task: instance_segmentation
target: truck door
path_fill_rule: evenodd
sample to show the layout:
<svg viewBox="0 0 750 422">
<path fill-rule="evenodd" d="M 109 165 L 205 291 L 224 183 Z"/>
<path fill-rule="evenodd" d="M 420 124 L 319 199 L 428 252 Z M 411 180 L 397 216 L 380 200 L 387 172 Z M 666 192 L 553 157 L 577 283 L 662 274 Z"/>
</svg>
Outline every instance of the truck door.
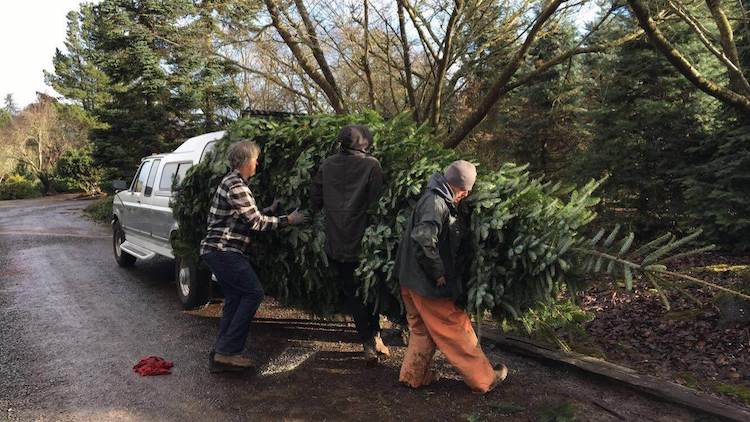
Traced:
<svg viewBox="0 0 750 422">
<path fill-rule="evenodd" d="M 155 220 L 158 214 L 157 210 L 158 206 L 155 195 L 154 196 L 155 190 L 154 186 L 160 167 L 161 159 L 155 159 L 153 161 L 144 187 L 142 200 L 138 212 L 142 219 L 144 231 L 148 232 L 149 240 L 153 242 L 153 235 L 156 228 Z"/>
<path fill-rule="evenodd" d="M 151 160 L 144 160 L 138 169 L 127 192 L 123 192 L 120 196 L 123 206 L 123 213 L 120 219 L 120 223 L 125 231 L 125 236 L 131 238 L 134 236 L 143 236 L 146 232 L 139 222 L 137 210 L 140 206 L 143 195 L 143 187 L 146 183 L 148 173 L 151 169 Z"/>
<path fill-rule="evenodd" d="M 172 228 L 175 222 L 169 203 L 174 193 L 172 192 L 173 182 L 179 184 L 184 177 L 187 171 L 192 165 L 192 161 L 183 161 L 179 162 L 168 162 L 164 164 L 155 187 L 154 204 L 157 206 L 152 235 L 157 242 L 167 245 L 171 248 L 169 236 Z"/>
<path fill-rule="evenodd" d="M 147 180 L 152 164 L 152 159 L 143 161 L 132 182 L 129 191 L 121 196 L 123 203 L 124 218 L 122 218 L 121 224 L 126 234 L 128 240 L 149 236 L 148 229 L 144 226 L 144 222 L 141 216 L 140 209 L 143 197 L 143 190 Z"/>
</svg>

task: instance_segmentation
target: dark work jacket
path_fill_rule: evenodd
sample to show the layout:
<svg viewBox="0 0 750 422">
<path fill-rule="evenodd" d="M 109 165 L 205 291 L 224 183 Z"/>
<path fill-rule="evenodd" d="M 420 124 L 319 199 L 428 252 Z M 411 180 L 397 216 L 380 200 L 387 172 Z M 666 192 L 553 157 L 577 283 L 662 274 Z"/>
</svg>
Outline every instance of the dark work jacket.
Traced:
<svg viewBox="0 0 750 422">
<path fill-rule="evenodd" d="M 459 298 L 462 288 L 456 269 L 456 260 L 461 235 L 457 218 L 457 209 L 453 200 L 453 193 L 442 173 L 435 173 L 429 180 L 427 188 L 416 205 L 399 244 L 395 267 L 395 273 L 401 286 L 411 289 L 422 296 L 433 298 Z M 446 284 L 438 288 L 436 281 L 443 275 L 446 279 Z"/>
<path fill-rule="evenodd" d="M 350 150 L 343 151 L 324 160 L 313 179 L 310 191 L 312 208 L 316 210 L 324 209 L 326 214 L 326 240 L 325 251 L 331 258 L 343 262 L 354 262 L 358 261 L 361 248 L 360 244 L 367 225 L 367 209 L 378 201 L 382 193 L 383 185 L 382 169 L 378 160 L 362 152 Z"/>
</svg>

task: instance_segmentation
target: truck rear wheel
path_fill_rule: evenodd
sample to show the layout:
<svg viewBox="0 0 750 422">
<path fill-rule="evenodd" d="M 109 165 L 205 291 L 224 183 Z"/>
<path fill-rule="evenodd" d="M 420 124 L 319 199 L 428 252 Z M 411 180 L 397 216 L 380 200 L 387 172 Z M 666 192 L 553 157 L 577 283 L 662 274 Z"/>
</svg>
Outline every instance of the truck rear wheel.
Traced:
<svg viewBox="0 0 750 422">
<path fill-rule="evenodd" d="M 177 288 L 178 296 L 182 304 L 185 309 L 192 309 L 205 304 L 208 300 L 209 284 L 209 276 L 207 271 L 200 269 L 198 265 L 191 260 L 177 257 L 175 259 L 175 279 Z"/>
</svg>

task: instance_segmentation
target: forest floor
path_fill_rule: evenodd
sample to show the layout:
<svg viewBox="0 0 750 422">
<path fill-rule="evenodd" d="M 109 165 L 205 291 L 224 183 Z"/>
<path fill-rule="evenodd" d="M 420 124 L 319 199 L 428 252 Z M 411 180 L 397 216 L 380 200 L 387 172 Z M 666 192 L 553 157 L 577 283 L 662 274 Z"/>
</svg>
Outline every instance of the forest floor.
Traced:
<svg viewBox="0 0 750 422">
<path fill-rule="evenodd" d="M 671 309 L 667 309 L 658 291 L 652 289 L 640 288 L 631 293 L 624 291 L 612 293 L 612 289 L 592 288 L 582 296 L 581 307 L 593 315 L 593 319 L 583 325 L 585 332 L 559 333 L 563 338 L 567 337 L 573 350 L 623 365 L 644 373 L 728 398 L 739 404 L 750 407 L 750 308 L 750 304 L 732 308 L 735 313 L 744 312 L 744 321 L 733 321 L 720 311 L 719 303 L 727 298 L 727 294 L 715 289 L 698 286 L 685 286 L 685 290 L 694 298 L 675 292 L 665 292 Z M 748 294 L 750 290 L 750 256 L 728 256 L 712 253 L 682 260 L 675 265 L 675 269 L 701 279 Z"/>
</svg>

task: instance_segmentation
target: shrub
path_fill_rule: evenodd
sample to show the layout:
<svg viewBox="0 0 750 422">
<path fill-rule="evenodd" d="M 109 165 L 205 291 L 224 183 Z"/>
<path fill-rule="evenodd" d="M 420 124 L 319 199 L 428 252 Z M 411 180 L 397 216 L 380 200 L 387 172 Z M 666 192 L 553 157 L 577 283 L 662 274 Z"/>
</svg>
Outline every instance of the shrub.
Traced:
<svg viewBox="0 0 750 422">
<path fill-rule="evenodd" d="M 38 197 L 42 195 L 40 185 L 38 181 L 32 181 L 20 175 L 12 175 L 1 183 L 0 184 L 0 200 L 19 199 Z"/>
<path fill-rule="evenodd" d="M 97 222 L 105 223 L 109 223 L 111 221 L 113 213 L 112 211 L 113 205 L 113 196 L 108 196 L 98 200 L 87 206 L 84 210 L 84 212 Z"/>
<path fill-rule="evenodd" d="M 99 191 L 99 186 L 102 179 L 102 170 L 96 167 L 89 147 L 77 148 L 66 151 L 57 162 L 55 172 L 51 180 L 51 185 L 54 190 L 58 192 L 64 192 L 81 191 L 89 193 L 94 193 Z"/>
</svg>

